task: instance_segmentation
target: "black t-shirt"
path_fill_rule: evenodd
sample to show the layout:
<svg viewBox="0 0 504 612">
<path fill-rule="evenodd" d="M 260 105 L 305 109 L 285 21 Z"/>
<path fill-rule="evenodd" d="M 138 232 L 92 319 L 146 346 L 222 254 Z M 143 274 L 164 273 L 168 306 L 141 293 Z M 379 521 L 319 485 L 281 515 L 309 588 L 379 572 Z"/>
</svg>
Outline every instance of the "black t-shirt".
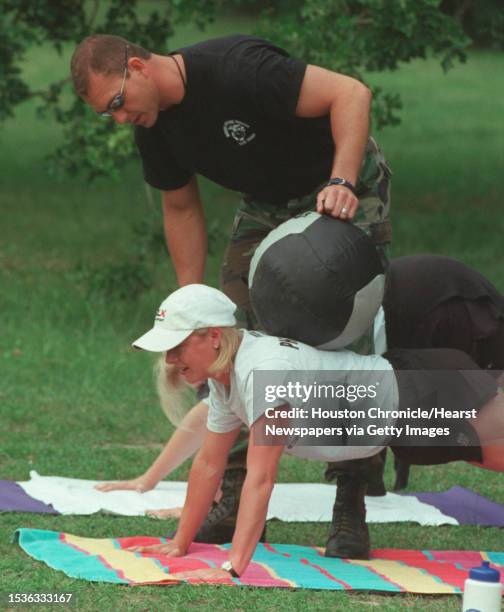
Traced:
<svg viewBox="0 0 504 612">
<path fill-rule="evenodd" d="M 279 203 L 309 193 L 330 176 L 334 152 L 329 116 L 317 118 L 299 118 L 294 115 L 307 64 L 289 56 L 285 51 L 259 38 L 237 35 L 207 41 L 179 50 L 185 61 L 187 81 L 185 96 L 180 104 L 160 113 L 156 124 L 151 128 L 135 127 L 135 138 L 143 163 L 145 181 L 154 187 L 163 190 L 173 190 L 185 185 L 193 174 L 200 174 L 227 188 L 250 194 L 258 200 Z"/>
</svg>

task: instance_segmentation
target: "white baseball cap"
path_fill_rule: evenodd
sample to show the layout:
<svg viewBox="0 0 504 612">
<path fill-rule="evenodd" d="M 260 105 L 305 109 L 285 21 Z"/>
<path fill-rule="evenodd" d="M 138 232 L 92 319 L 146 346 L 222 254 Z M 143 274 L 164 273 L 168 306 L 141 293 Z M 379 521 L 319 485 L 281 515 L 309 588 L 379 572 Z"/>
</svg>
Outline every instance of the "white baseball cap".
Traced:
<svg viewBox="0 0 504 612">
<path fill-rule="evenodd" d="M 178 289 L 162 302 L 156 314 L 153 328 L 132 343 L 133 347 L 155 352 L 167 351 L 175 347 L 185 340 L 194 330 L 209 327 L 228 327 L 236 325 L 235 312 L 237 307 L 225 294 L 214 288 L 201 284 L 191 284 Z"/>
</svg>

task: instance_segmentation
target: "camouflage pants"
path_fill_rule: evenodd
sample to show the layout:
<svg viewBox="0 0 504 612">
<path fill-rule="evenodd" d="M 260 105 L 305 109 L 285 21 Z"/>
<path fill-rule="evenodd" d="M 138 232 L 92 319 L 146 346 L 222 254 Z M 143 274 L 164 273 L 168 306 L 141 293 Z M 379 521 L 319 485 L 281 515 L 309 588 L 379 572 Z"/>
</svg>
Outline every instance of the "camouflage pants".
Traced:
<svg viewBox="0 0 504 612">
<path fill-rule="evenodd" d="M 318 189 L 309 195 L 288 201 L 283 207 L 255 200 L 250 196 L 244 195 L 237 212 L 221 269 L 220 284 L 222 291 L 238 305 L 237 318 L 240 325 L 249 329 L 257 329 L 258 325 L 250 303 L 248 284 L 248 276 L 251 258 L 260 243 L 270 231 L 285 221 L 303 212 L 315 210 Z M 391 171 L 380 149 L 374 140 L 369 138 L 356 187 L 356 194 L 359 199 L 359 208 L 353 222 L 367 233 L 375 244 L 385 266 L 388 264 L 387 248 L 391 240 L 391 225 L 389 220 L 390 202 L 390 185 Z M 374 352 L 373 329 L 372 324 L 367 332 L 348 347 L 361 354 L 370 354 Z M 230 465 L 246 456 L 246 436 L 243 431 L 230 455 Z"/>
</svg>

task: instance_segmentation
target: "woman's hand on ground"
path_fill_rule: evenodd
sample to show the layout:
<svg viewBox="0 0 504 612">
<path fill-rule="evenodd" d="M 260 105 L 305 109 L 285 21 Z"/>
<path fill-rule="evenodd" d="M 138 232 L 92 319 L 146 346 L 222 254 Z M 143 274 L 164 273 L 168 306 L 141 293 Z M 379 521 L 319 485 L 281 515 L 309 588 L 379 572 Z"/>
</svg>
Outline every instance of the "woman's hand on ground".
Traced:
<svg viewBox="0 0 504 612">
<path fill-rule="evenodd" d="M 183 508 L 181 507 L 172 507 L 174 508 L 160 509 L 146 510 L 145 514 L 152 518 L 162 519 L 175 518 L 180 518 Z"/>
<path fill-rule="evenodd" d="M 137 545 L 126 548 L 126 550 L 133 552 L 149 553 L 154 554 L 161 554 L 165 555 L 169 557 L 180 557 L 186 554 L 187 550 L 182 548 L 179 544 L 174 541 L 172 541 L 162 544 L 151 545 L 145 546 L 141 546 Z"/>
<path fill-rule="evenodd" d="M 96 489 L 102 492 L 108 492 L 116 490 L 130 490 L 135 491 L 139 493 L 143 493 L 150 490 L 156 486 L 145 481 L 144 477 L 140 477 L 131 480 L 121 481 L 106 482 L 99 484 L 95 485 L 95 489 Z"/>
</svg>

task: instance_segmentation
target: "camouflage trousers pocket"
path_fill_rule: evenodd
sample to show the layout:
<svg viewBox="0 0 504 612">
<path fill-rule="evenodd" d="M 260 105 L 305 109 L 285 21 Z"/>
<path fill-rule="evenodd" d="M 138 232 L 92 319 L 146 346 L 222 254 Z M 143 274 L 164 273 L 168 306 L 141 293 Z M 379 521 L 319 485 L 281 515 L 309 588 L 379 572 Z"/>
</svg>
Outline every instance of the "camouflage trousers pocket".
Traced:
<svg viewBox="0 0 504 612">
<path fill-rule="evenodd" d="M 370 224 L 369 229 L 369 235 L 374 245 L 387 245 L 391 243 L 392 239 L 392 226 L 391 221 L 387 220 L 382 222 L 374 223 Z"/>
</svg>

